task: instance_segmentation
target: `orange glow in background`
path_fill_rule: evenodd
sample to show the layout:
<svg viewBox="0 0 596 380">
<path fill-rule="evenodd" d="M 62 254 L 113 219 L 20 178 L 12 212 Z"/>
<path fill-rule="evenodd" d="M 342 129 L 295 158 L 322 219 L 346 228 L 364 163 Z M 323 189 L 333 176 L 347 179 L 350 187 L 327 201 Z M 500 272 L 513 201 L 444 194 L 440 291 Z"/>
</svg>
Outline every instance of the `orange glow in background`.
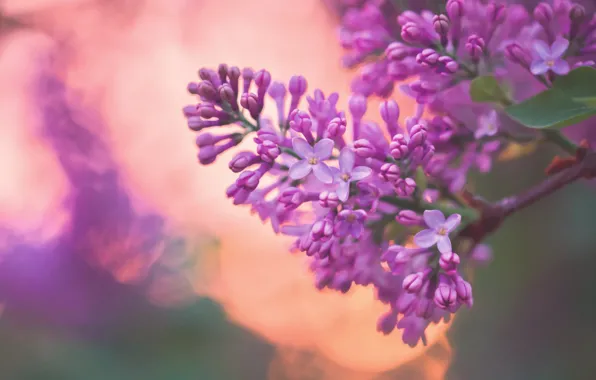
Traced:
<svg viewBox="0 0 596 380">
<path fill-rule="evenodd" d="M 291 75 L 302 74 L 309 80 L 309 91 L 320 88 L 327 94 L 337 90 L 341 95 L 339 107 L 346 108 L 351 74 L 339 67 L 341 52 L 336 36 L 336 24 L 319 0 L 213 0 L 193 1 L 177 0 L 121 1 L 119 6 L 95 5 L 89 1 L 34 1 L 14 0 L 6 2 L 6 13 L 31 12 L 31 21 L 54 36 L 65 37 L 69 48 L 67 81 L 83 94 L 80 100 L 99 109 L 109 130 L 109 140 L 131 192 L 165 214 L 173 229 L 191 236 L 201 233 L 213 234 L 222 242 L 217 262 L 206 265 L 192 279 L 197 293 L 217 298 L 233 321 L 244 326 L 280 347 L 271 367 L 271 380 L 285 376 L 299 380 L 301 371 L 318 370 L 330 379 L 369 379 L 373 374 L 400 366 L 408 373 L 415 370 L 417 379 L 443 379 L 451 354 L 445 335 L 446 325 L 431 326 L 427 331 L 429 347 L 420 345 L 413 349 L 402 343 L 398 332 L 386 337 L 375 331 L 376 321 L 386 308 L 374 299 L 372 288 L 357 288 L 346 295 L 316 291 L 304 258 L 288 253 L 289 240 L 276 236 L 245 208 L 233 206 L 225 196 L 225 188 L 237 177 L 227 169 L 228 154 L 209 167 L 198 166 L 193 135 L 186 127 L 180 108 L 195 101 L 184 91 L 200 67 L 222 63 L 268 69 L 276 80 L 287 81 Z M 51 50 L 49 39 L 38 32 L 25 31 L 4 38 L 4 52 L 0 61 L 0 116 L 2 121 L 0 199 L 0 221 L 14 223 L 23 231 L 45 228 L 49 237 L 63 224 L 47 222 L 63 220 L 60 204 L 68 187 L 52 152 L 39 141 L 28 111 L 36 105 L 27 99 L 27 81 L 35 67 L 31 57 Z M 302 363 L 299 354 L 304 350 L 319 353 L 314 362 Z M 413 111 L 412 102 L 398 97 L 404 116 Z M 142 264 L 133 263 L 120 275 L 125 281 Z M 368 107 L 375 113 L 377 107 L 374 103 Z"/>
</svg>

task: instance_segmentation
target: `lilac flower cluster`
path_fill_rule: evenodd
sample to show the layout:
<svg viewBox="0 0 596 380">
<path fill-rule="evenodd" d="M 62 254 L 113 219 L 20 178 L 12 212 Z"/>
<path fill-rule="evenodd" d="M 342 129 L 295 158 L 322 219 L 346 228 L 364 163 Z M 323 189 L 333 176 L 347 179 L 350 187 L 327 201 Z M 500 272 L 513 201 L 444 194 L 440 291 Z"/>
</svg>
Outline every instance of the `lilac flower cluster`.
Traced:
<svg viewBox="0 0 596 380">
<path fill-rule="evenodd" d="M 205 165 L 213 163 L 219 155 L 235 147 L 250 135 L 254 135 L 252 150 L 237 152 L 229 162 L 229 168 L 239 176 L 227 190 L 227 195 L 236 205 L 250 205 L 263 221 L 269 221 L 276 232 L 296 237 L 293 249 L 309 256 L 318 289 L 328 288 L 346 292 L 354 285 L 375 286 L 380 300 L 390 307 L 389 313 L 380 319 L 378 329 L 387 334 L 396 328 L 403 329 L 404 340 L 412 346 L 425 339 L 424 330 L 429 323 L 446 320 L 463 305 L 471 306 L 473 301 L 470 284 L 464 280 L 459 269 L 460 258 L 452 246 L 450 238 L 462 225 L 457 202 L 439 198 L 441 191 L 447 191 L 449 175 L 442 173 L 441 164 L 456 149 L 448 141 L 453 135 L 466 141 L 474 139 L 474 131 L 438 133 L 437 128 L 450 122 L 441 117 L 423 118 L 424 105 L 402 125 L 399 121 L 400 109 L 395 101 L 389 99 L 379 106 L 383 126 L 364 120 L 367 109 L 366 97 L 355 94 L 349 99 L 349 115 L 337 110 L 338 94 L 326 95 L 317 88 L 312 96 L 306 96 L 307 111 L 297 107 L 307 91 L 307 81 L 301 76 L 293 76 L 287 85 L 272 80 L 269 72 L 220 65 L 217 70 L 203 69 L 199 70 L 200 82 L 189 84 L 188 91 L 199 98 L 199 103 L 183 108 L 189 128 L 197 132 L 198 160 Z M 277 108 L 277 123 L 262 115 L 267 94 Z M 489 160 L 486 146 L 478 151 L 467 152 L 477 160 L 483 155 Z M 479 246 L 470 257 L 479 257 L 485 247 Z M 406 243 L 413 235 L 416 246 Z M 222 133 L 210 133 L 217 128 Z"/>
<path fill-rule="evenodd" d="M 471 80 L 481 75 L 495 75 L 506 91 L 501 102 L 519 101 L 529 97 L 546 88 L 557 75 L 564 75 L 577 66 L 596 66 L 596 17 L 593 13 L 594 2 L 588 2 L 584 5 L 567 0 L 556 0 L 540 3 L 532 9 L 525 8 L 524 1 L 499 2 L 474 0 L 447 0 L 442 8 L 445 13 L 436 13 L 426 10 L 416 13 L 408 9 L 396 15 L 385 10 L 386 2 L 369 0 L 351 6 L 344 12 L 340 32 L 340 43 L 346 50 L 344 64 L 350 67 L 361 65 L 360 69 L 352 84 L 353 92 L 369 96 L 390 97 L 396 83 L 407 80 L 409 84 L 400 86 L 402 91 L 415 98 L 417 102 L 429 105 L 431 111 L 455 118 L 473 128 L 480 124 L 489 108 L 473 103 L 468 94 Z"/>
<path fill-rule="evenodd" d="M 295 237 L 293 250 L 308 256 L 317 288 L 347 292 L 355 285 L 375 287 L 378 299 L 388 306 L 388 312 L 379 319 L 377 329 L 386 334 L 400 328 L 404 341 L 412 346 L 425 341 L 426 326 L 446 320 L 462 306 L 473 306 L 472 286 L 462 276 L 464 263 L 481 263 L 490 259 L 490 248 L 465 235 L 482 217 L 462 192 L 470 171 L 489 172 L 496 155 L 511 141 L 533 141 L 537 134 L 514 125 L 489 103 L 473 103 L 470 94 L 470 82 L 479 76 L 492 75 L 497 84 L 492 101 L 505 106 L 536 93 L 578 65 L 593 65 L 596 51 L 596 21 L 583 6 L 564 0 L 538 4 L 531 13 L 522 6 L 472 0 L 447 0 L 444 13 L 405 11 L 388 20 L 393 1 L 345 1 L 340 42 L 349 52 L 344 62 L 350 67 L 364 63 L 352 86 L 347 113 L 337 109 L 338 94 L 325 95 L 319 88 L 307 97 L 307 81 L 301 76 L 293 76 L 288 83 L 273 82 L 269 71 L 220 65 L 217 70 L 199 69 L 200 82 L 189 84 L 188 89 L 200 102 L 183 108 L 190 129 L 197 132 L 198 160 L 206 166 L 253 134 L 253 149 L 235 153 L 228 167 L 239 176 L 226 192 L 236 205 L 248 205 L 264 221 L 269 221 L 275 232 Z M 393 99 L 380 103 L 381 125 L 365 120 L 368 96 L 390 97 L 397 82 L 409 80 L 401 89 L 417 101 L 416 113 L 400 120 L 400 109 Z M 275 122 L 262 115 L 268 96 L 278 111 Z M 303 100 L 307 109 L 298 108 Z M 223 132 L 211 134 L 216 127 Z"/>
</svg>

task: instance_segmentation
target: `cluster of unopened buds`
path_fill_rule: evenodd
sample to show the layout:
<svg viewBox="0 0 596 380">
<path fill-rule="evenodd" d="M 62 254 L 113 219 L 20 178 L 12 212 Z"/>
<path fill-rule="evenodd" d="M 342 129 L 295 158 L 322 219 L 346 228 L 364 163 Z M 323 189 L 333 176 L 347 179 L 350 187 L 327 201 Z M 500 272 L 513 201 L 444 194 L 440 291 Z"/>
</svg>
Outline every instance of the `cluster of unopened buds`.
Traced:
<svg viewBox="0 0 596 380">
<path fill-rule="evenodd" d="M 338 95 L 316 90 L 307 97 L 307 82 L 303 76 L 293 76 L 287 84 L 273 81 L 268 71 L 222 65 L 215 69 L 199 69 L 200 81 L 188 84 L 188 91 L 200 101 L 183 109 L 190 129 L 197 132 L 198 158 L 201 164 L 208 165 L 253 135 L 245 151 L 236 152 L 229 162 L 229 169 L 239 176 L 226 192 L 236 205 L 248 205 L 264 221 L 269 221 L 276 232 L 296 237 L 293 250 L 308 255 L 316 286 L 346 292 L 354 285 L 374 286 L 378 299 L 390 308 L 379 320 L 377 329 L 386 334 L 400 328 L 404 341 L 412 346 L 425 341 L 425 329 L 429 324 L 448 320 L 462 305 L 473 306 L 472 286 L 463 278 L 463 264 L 484 263 L 490 259 L 490 249 L 476 240 L 467 245 L 460 232 L 479 218 L 479 212 L 468 205 L 461 195 L 470 171 L 488 172 L 494 159 L 511 141 L 533 140 L 536 135 L 505 119 L 494 105 L 473 103 L 467 93 L 471 79 L 489 72 L 506 82 L 502 103 L 511 103 L 541 89 L 577 65 L 595 65 L 589 56 L 596 51 L 596 18 L 590 18 L 584 7 L 565 1 L 555 1 L 556 5 L 540 4 L 531 13 L 522 6 L 472 0 L 450 0 L 445 3 L 446 14 L 402 12 L 391 22 L 381 10 L 384 1 L 352 1 L 343 18 L 341 44 L 350 50 L 346 62 L 354 66 L 377 51 L 385 52 L 364 66 L 354 82 L 347 113 L 337 109 Z M 401 88 L 419 103 L 413 115 L 400 119 L 400 108 L 394 100 L 384 100 L 379 108 L 382 125 L 366 120 L 367 97 L 375 94 L 386 98 L 391 95 L 395 84 L 411 77 L 416 79 Z M 262 116 L 267 100 L 278 109 L 275 121 Z M 396 36 L 394 25 L 401 26 Z"/>
</svg>

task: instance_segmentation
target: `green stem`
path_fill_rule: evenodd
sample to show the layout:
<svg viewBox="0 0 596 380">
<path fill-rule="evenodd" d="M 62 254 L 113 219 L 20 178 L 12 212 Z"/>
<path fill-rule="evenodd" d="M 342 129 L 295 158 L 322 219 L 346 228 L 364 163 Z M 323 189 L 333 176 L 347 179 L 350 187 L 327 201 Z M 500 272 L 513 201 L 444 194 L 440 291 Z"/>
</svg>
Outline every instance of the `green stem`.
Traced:
<svg viewBox="0 0 596 380">
<path fill-rule="evenodd" d="M 541 131 L 545 139 L 557 145 L 562 149 L 574 156 L 577 150 L 577 146 L 573 142 L 568 139 L 562 134 L 559 131 L 551 129 L 543 129 Z"/>
<path fill-rule="evenodd" d="M 290 155 L 298 159 L 303 159 L 298 154 L 291 149 L 289 148 L 283 147 L 282 146 L 281 151 Z"/>
</svg>

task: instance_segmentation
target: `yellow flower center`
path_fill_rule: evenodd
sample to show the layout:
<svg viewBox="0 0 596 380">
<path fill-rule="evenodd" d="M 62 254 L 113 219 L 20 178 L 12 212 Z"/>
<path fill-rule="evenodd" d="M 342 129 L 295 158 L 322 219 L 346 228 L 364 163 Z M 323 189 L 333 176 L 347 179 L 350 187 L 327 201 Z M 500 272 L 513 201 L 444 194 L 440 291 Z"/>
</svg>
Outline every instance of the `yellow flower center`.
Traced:
<svg viewBox="0 0 596 380">
<path fill-rule="evenodd" d="M 351 223 L 355 221 L 356 220 L 356 216 L 353 214 L 349 214 L 346 218 L 347 221 Z"/>
<path fill-rule="evenodd" d="M 553 67 L 555 62 L 553 61 L 555 60 L 548 60 L 547 62 L 546 60 L 546 65 L 549 67 Z"/>
<path fill-rule="evenodd" d="M 308 163 L 311 165 L 316 165 L 318 163 L 318 159 L 316 157 L 312 157 L 308 159 Z"/>
<path fill-rule="evenodd" d="M 448 233 L 447 229 L 443 227 L 440 227 L 437 231 L 438 234 L 442 236 L 446 236 Z"/>
<path fill-rule="evenodd" d="M 350 177 L 351 176 L 347 173 L 345 173 L 341 175 L 340 178 L 344 181 L 346 182 L 349 181 Z"/>
</svg>

